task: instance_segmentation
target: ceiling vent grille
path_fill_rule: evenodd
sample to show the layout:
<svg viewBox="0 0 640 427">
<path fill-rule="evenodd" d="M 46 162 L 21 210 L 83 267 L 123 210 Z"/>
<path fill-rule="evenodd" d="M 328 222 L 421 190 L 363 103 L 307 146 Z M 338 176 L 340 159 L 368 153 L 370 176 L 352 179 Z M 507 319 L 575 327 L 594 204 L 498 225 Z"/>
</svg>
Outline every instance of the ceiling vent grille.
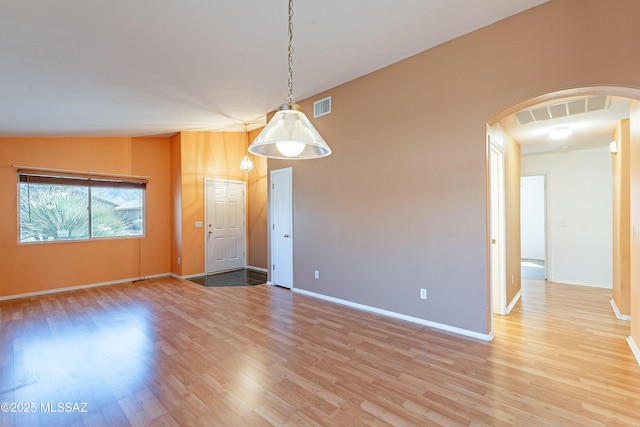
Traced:
<svg viewBox="0 0 640 427">
<path fill-rule="evenodd" d="M 328 97 L 318 101 L 314 102 L 314 118 L 315 118 L 332 113 L 331 112 L 331 98 L 330 96 Z"/>
<path fill-rule="evenodd" d="M 593 97 L 583 98 L 546 106 L 521 111 L 515 114 L 518 122 L 522 125 L 534 122 L 559 118 L 587 112 L 602 110 L 608 108 L 610 104 L 610 97 L 602 95 Z"/>
</svg>

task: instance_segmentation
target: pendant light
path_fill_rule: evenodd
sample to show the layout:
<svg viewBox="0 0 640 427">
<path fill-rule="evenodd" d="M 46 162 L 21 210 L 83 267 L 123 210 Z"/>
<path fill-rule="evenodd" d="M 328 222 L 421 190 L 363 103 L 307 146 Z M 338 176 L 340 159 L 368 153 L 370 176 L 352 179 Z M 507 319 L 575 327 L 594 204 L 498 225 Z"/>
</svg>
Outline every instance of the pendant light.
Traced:
<svg viewBox="0 0 640 427">
<path fill-rule="evenodd" d="M 248 152 L 242 159 L 240 163 L 240 169 L 244 172 L 248 172 L 252 170 L 254 166 L 252 161 L 248 155 Z M 247 141 L 246 146 L 250 145 L 249 144 L 249 140 L 248 127 L 246 123 L 245 122 L 245 127 L 246 139 Z"/>
<path fill-rule="evenodd" d="M 331 150 L 304 114 L 300 106 L 293 101 L 293 25 L 292 21 L 293 13 L 293 0 L 289 0 L 288 10 L 289 14 L 288 31 L 289 42 L 288 47 L 288 95 L 287 102 L 280 107 L 270 121 L 252 143 L 248 150 L 252 154 L 269 158 L 286 159 L 311 159 L 324 157 L 331 154 Z"/>
</svg>

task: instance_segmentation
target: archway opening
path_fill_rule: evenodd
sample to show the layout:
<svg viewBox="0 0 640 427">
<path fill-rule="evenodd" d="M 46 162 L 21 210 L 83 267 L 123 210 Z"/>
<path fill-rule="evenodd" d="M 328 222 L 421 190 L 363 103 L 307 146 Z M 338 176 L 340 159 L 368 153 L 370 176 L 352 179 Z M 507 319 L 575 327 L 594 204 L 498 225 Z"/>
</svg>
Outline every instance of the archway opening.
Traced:
<svg viewBox="0 0 640 427">
<path fill-rule="evenodd" d="M 630 129 L 633 119 L 630 106 L 640 98 L 640 90 L 620 87 L 586 87 L 545 94 L 514 105 L 495 115 L 487 123 L 487 153 L 493 146 L 499 146 L 504 154 L 504 212 L 494 212 L 489 194 L 489 218 L 487 226 L 490 234 L 488 291 L 492 302 L 492 313 L 507 315 L 522 296 L 521 262 L 522 258 L 520 219 L 520 175 L 545 174 L 550 193 L 547 197 L 545 236 L 546 271 L 550 280 L 568 284 L 607 287 L 612 288 L 612 306 L 617 315 L 623 317 L 631 312 L 631 273 L 630 242 L 620 241 L 619 236 L 631 235 L 633 228 L 630 174 L 620 168 L 630 163 Z M 572 168 L 561 173 L 556 173 L 539 166 L 553 157 L 566 160 L 572 158 Z M 504 226 L 504 251 L 496 251 L 491 249 L 496 231 L 491 228 L 500 223 Z M 574 134 L 568 139 L 549 142 L 549 132 L 561 128 L 573 129 Z M 580 179 L 576 170 L 582 170 L 592 182 L 581 182 L 583 188 L 572 191 L 565 183 Z M 590 249 L 579 237 L 597 247 L 599 252 L 592 256 L 599 262 L 593 262 L 583 258 L 581 251 Z M 617 141 L 619 152 L 613 155 L 608 152 L 611 141 Z M 599 240 L 595 239 L 593 227 L 597 219 L 603 219 L 597 226 Z M 491 189 L 492 165 L 488 155 L 488 176 Z M 608 189 L 609 193 L 595 197 L 594 188 L 601 190 Z M 599 164 L 597 174 L 588 169 Z M 557 199 L 564 200 L 564 206 L 558 205 Z M 535 157 L 542 161 L 530 161 Z M 640 201 L 636 209 L 640 212 Z M 602 245 L 607 239 L 611 243 Z M 582 270 L 576 273 L 582 264 Z"/>
</svg>

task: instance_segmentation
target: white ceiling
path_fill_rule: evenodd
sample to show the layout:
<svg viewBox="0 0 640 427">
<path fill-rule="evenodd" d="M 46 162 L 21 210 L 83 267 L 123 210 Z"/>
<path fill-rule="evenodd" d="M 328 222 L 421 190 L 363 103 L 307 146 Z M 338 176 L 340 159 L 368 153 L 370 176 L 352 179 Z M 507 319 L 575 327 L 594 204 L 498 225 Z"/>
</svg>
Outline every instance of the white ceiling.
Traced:
<svg viewBox="0 0 640 427">
<path fill-rule="evenodd" d="M 515 114 L 507 117 L 500 122 L 503 127 L 521 146 L 521 154 L 525 155 L 593 148 L 607 146 L 611 142 L 613 133 L 621 119 L 629 118 L 629 100 L 625 98 L 609 97 L 608 108 L 596 111 L 586 112 L 574 115 L 530 123 L 521 125 L 516 119 Z M 551 131 L 560 128 L 569 128 L 574 132 L 564 140 L 553 140 L 548 136 Z M 535 107 L 557 104 L 585 98 L 581 96 L 564 98 L 542 103 Z"/>
<path fill-rule="evenodd" d="M 287 83 L 287 0 L 121 0 L 99 1 L 67 0 L 3 0 L 0 5 L 0 136 L 131 136 L 165 134 L 183 130 L 242 130 L 245 121 L 256 127 L 264 122 L 264 115 L 285 102 Z M 308 0 L 295 2 L 294 10 L 294 97 L 303 99 L 539 4 L 547 0 Z"/>
</svg>

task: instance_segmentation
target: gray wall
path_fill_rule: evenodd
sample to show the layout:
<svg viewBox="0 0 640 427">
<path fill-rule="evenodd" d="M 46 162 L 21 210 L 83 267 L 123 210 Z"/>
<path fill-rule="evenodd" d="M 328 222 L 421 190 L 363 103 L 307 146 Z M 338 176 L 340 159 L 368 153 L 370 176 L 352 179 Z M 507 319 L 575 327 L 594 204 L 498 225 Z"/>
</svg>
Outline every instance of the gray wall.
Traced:
<svg viewBox="0 0 640 427">
<path fill-rule="evenodd" d="M 490 333 L 490 308 L 488 280 L 486 122 L 493 124 L 509 113 L 548 98 L 529 99 L 562 90 L 558 95 L 579 94 L 570 89 L 592 86 L 615 85 L 636 90 L 610 89 L 606 93 L 637 96 L 640 85 L 640 55 L 635 54 L 640 36 L 640 2 L 633 0 L 610 2 L 595 0 L 554 0 L 299 103 L 306 112 L 313 111 L 311 102 L 331 95 L 333 113 L 311 121 L 335 152 L 326 159 L 302 162 L 268 161 L 268 169 L 293 166 L 294 210 L 294 287 L 484 334 Z M 430 299 L 420 301 L 418 288 L 427 287 Z M 320 279 L 314 279 L 313 271 L 320 270 Z"/>
</svg>

